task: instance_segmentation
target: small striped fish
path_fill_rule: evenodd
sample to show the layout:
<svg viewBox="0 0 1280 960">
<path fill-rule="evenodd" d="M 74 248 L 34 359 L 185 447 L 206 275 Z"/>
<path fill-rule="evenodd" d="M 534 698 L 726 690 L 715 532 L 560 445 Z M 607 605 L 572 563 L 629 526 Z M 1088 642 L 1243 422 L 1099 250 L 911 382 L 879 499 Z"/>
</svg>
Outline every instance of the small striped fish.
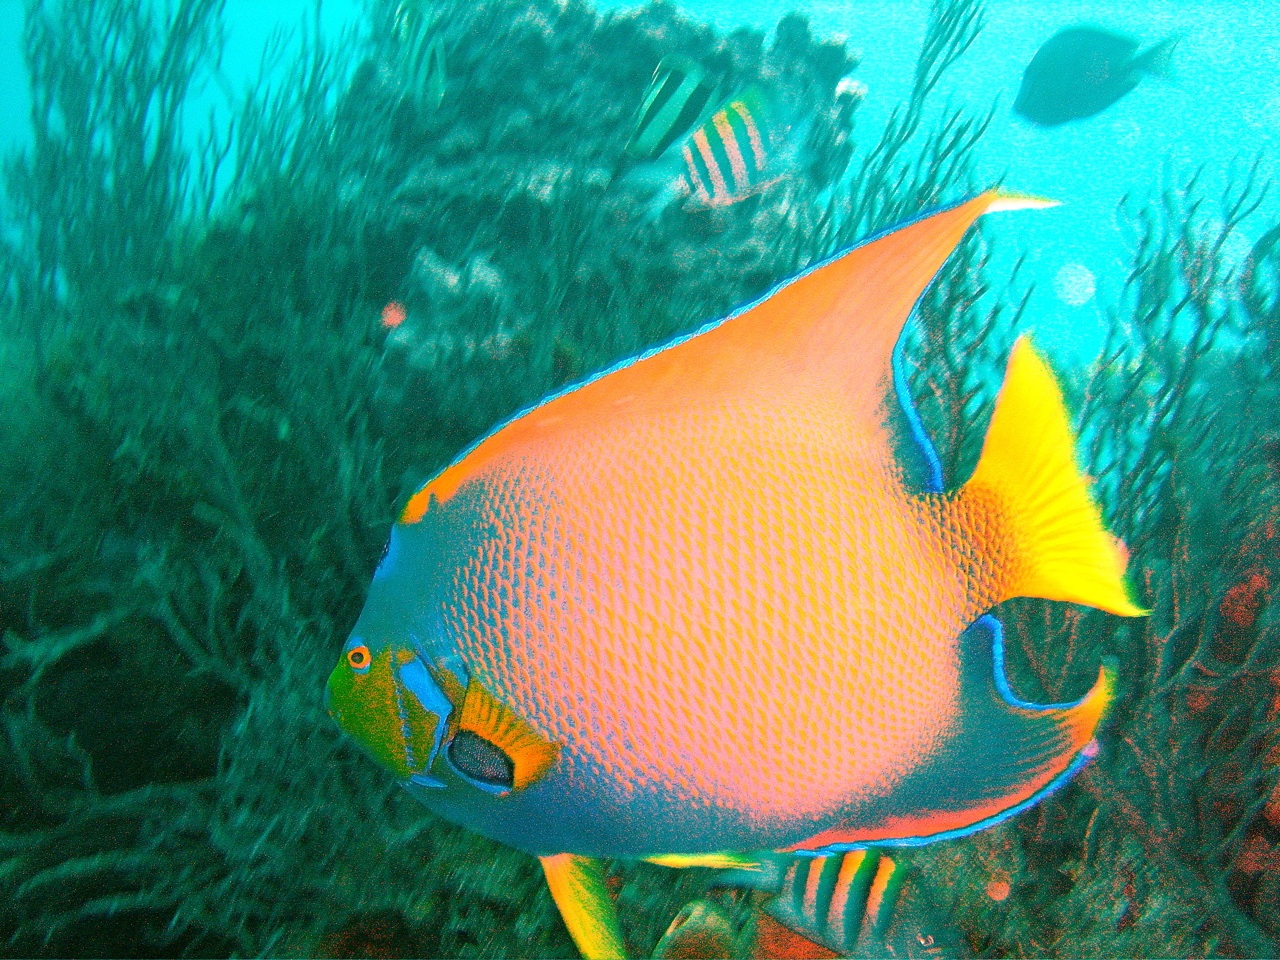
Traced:
<svg viewBox="0 0 1280 960">
<path fill-rule="evenodd" d="M 685 165 L 684 180 L 695 203 L 709 207 L 730 205 L 760 190 L 780 178 L 767 176 L 778 133 L 772 104 L 757 87 L 751 87 L 738 96 L 730 99 L 684 142 L 682 152 Z"/>
<path fill-rule="evenodd" d="M 756 868 L 729 871 L 717 880 L 717 885 L 743 887 L 774 895 L 761 905 L 764 913 L 806 938 L 842 955 L 850 951 L 861 941 L 878 941 L 892 919 L 907 871 L 892 858 L 873 849 L 851 851 L 816 857 L 770 854 L 760 857 Z"/>
<path fill-rule="evenodd" d="M 667 959 L 747 956 L 777 960 L 781 958 L 831 956 L 933 958 L 967 955 L 957 931 L 938 922 L 922 880 L 907 865 L 873 848 L 812 857 L 769 853 L 753 854 L 751 864 L 723 872 L 714 883 L 715 887 L 754 890 L 754 923 L 744 930 L 735 932 L 724 909 L 710 900 L 693 901 L 680 911 L 653 956 Z"/>
<path fill-rule="evenodd" d="M 658 157 L 702 118 L 710 103 L 715 91 L 714 85 L 708 82 L 701 67 L 681 57 L 666 57 L 659 63 L 634 121 L 634 131 L 625 148 L 626 157 L 640 162 Z"/>
</svg>

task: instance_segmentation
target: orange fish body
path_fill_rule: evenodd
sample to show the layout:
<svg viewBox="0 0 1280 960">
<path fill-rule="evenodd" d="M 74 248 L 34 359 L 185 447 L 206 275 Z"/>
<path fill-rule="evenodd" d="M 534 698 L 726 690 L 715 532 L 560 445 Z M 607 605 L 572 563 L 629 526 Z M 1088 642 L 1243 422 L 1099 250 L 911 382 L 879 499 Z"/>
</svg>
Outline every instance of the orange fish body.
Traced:
<svg viewBox="0 0 1280 960">
<path fill-rule="evenodd" d="M 444 816 L 555 863 L 557 857 L 644 857 L 767 849 L 827 850 L 885 841 L 913 843 L 978 828 L 1035 800 L 1081 764 L 1111 695 L 1108 672 L 1079 703 L 1039 707 L 1016 700 L 1004 682 L 998 624 L 986 612 L 1008 596 L 1031 595 L 1085 603 L 1125 615 L 1141 613 L 1125 592 L 1122 561 L 1075 467 L 1066 416 L 1053 377 L 1024 342 L 1016 347 L 977 472 L 961 490 L 944 494 L 928 478 L 930 453 L 895 371 L 894 353 L 903 325 L 922 291 L 977 216 L 993 208 L 1033 205 L 989 193 L 882 236 L 785 284 L 754 306 L 546 401 L 495 431 L 418 492 L 406 507 L 329 691 L 330 711 L 362 746 Z"/>
</svg>

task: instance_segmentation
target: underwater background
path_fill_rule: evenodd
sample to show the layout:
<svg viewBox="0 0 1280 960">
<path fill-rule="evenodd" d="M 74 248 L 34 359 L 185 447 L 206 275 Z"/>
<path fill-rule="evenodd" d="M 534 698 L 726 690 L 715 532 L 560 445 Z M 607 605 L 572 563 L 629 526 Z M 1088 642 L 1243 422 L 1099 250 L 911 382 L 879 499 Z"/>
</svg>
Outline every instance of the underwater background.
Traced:
<svg viewBox="0 0 1280 960">
<path fill-rule="evenodd" d="M 1051 211 L 987 218 L 946 266 L 913 321 L 907 355 L 914 393 L 952 486 L 970 474 L 1014 333 L 1029 328 L 1057 366 L 1081 437 L 1078 451 L 1151 617 L 1135 621 L 1043 600 L 1004 603 L 1012 686 L 1024 698 L 1048 703 L 1080 695 L 1104 655 L 1118 662 L 1121 691 L 1097 758 L 1063 790 L 997 828 L 900 855 L 956 933 L 956 952 L 974 956 L 1270 956 L 1280 951 L 1280 667 L 1273 596 L 1280 576 L 1280 342 L 1280 209 L 1272 181 L 1279 113 L 1280 6 L 1226 4 L 704 4 L 607 7 L 549 0 L 444 0 L 416 5 L 412 38 L 400 3 L 278 4 L 271 17 L 289 28 L 257 59 L 266 30 L 245 4 L 208 0 L 1 3 L 4 83 L 0 317 L 0 696 L 0 942 L 6 956 L 574 956 L 535 861 L 433 817 L 342 738 L 320 703 L 323 681 L 360 608 L 390 524 L 408 495 L 486 430 L 547 393 L 724 313 L 809 263 L 895 223 L 995 184 L 1064 201 Z M 723 207 L 661 201 L 621 161 L 654 67 L 673 55 L 701 64 L 728 91 L 782 75 L 808 121 L 780 176 Z M 1010 111 L 1029 61 L 1058 30 L 1086 22 L 1134 38 L 1143 50 L 1177 36 L 1167 77 L 1148 75 L 1097 115 L 1047 128 Z M 614 863 L 610 875 L 633 953 L 648 957 L 676 910 L 706 887 L 712 871 Z"/>
</svg>

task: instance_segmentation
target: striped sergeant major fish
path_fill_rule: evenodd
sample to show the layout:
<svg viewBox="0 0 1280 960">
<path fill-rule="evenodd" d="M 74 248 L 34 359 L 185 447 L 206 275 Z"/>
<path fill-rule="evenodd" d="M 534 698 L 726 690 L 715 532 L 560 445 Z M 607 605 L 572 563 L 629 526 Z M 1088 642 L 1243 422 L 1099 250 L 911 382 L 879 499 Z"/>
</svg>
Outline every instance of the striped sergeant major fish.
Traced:
<svg viewBox="0 0 1280 960">
<path fill-rule="evenodd" d="M 634 131 L 626 146 L 618 172 L 627 171 L 627 179 L 635 185 L 648 184 L 655 193 L 650 216 L 685 196 L 694 207 L 717 207 L 731 205 L 782 179 L 788 166 L 782 152 L 795 154 L 799 138 L 786 139 L 790 124 L 782 123 L 776 99 L 754 84 L 710 110 L 715 89 L 698 65 L 679 57 L 666 57 L 659 65 L 634 121 Z"/>
<path fill-rule="evenodd" d="M 893 858 L 871 850 L 858 850 L 815 858 L 793 857 L 788 859 L 779 894 L 762 906 L 766 913 L 793 930 L 839 953 L 843 953 L 857 942 L 860 934 L 882 934 L 895 907 L 905 873 Z"/>
<path fill-rule="evenodd" d="M 702 68 L 683 57 L 666 57 L 659 63 L 635 118 L 633 132 L 625 148 L 625 156 L 632 161 L 648 161 L 659 156 L 703 118 L 715 94 L 715 86 L 708 81 Z"/>
<path fill-rule="evenodd" d="M 683 143 L 684 182 L 695 203 L 705 207 L 727 206 L 757 192 L 780 179 L 780 175 L 769 176 L 778 144 L 786 130 L 778 121 L 776 106 L 758 86 L 753 86 L 726 102 Z"/>
<path fill-rule="evenodd" d="M 906 864 L 872 848 L 813 857 L 770 854 L 756 855 L 754 864 L 722 873 L 713 885 L 744 888 L 753 892 L 752 918 L 739 930 L 723 907 L 709 899 L 694 900 L 682 908 L 655 950 L 654 957 L 666 959 L 750 956 L 770 960 L 799 957 L 891 957 L 936 958 L 964 955 L 963 943 L 955 931 L 937 923 L 929 897 Z"/>
</svg>

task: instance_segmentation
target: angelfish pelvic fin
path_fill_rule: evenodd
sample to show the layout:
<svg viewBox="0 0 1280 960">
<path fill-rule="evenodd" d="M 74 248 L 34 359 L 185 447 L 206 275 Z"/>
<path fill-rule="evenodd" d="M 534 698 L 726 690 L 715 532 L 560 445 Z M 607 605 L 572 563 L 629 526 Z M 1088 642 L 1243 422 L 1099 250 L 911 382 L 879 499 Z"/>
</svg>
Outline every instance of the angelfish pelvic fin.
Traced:
<svg viewBox="0 0 1280 960">
<path fill-rule="evenodd" d="M 573 940 L 584 960 L 625 960 L 626 952 L 616 908 L 605 884 L 601 863 L 596 859 L 565 853 L 540 858 L 550 891 Z"/>
</svg>

